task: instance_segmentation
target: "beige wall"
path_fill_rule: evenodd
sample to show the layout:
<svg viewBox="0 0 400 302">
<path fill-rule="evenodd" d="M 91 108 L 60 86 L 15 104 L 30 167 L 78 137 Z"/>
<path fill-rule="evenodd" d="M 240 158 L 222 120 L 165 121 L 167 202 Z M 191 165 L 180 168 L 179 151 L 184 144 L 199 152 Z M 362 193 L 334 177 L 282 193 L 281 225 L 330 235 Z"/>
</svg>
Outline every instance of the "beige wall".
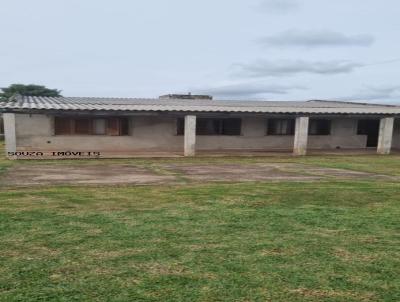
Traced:
<svg viewBox="0 0 400 302">
<path fill-rule="evenodd" d="M 17 147 L 18 151 L 29 150 L 60 151 L 122 151 L 146 150 L 163 151 L 183 150 L 183 136 L 176 136 L 175 118 L 164 118 L 151 116 L 135 117 L 130 117 L 130 136 L 83 135 L 53 135 L 53 117 L 44 115 L 26 115 L 16 114 Z"/>
<path fill-rule="evenodd" d="M 341 148 L 364 148 L 366 145 L 366 141 L 367 137 L 364 135 L 357 135 L 357 120 L 348 118 L 342 118 L 340 119 L 333 119 L 332 122 L 331 135 L 325 136 L 317 136 L 311 135 L 309 136 L 308 147 L 311 149 L 328 149 L 340 147 Z"/>
<path fill-rule="evenodd" d="M 96 136 L 92 135 L 68 136 L 53 136 L 53 117 L 45 115 L 38 115 L 16 114 L 17 151 L 30 151 L 34 150 L 49 151 L 119 151 L 123 152 L 132 151 L 183 151 L 183 136 L 176 136 L 176 118 L 172 117 L 146 116 L 131 116 L 130 121 L 131 136 Z M 294 136 L 266 136 L 266 118 L 260 117 L 243 117 L 242 122 L 242 136 L 196 136 L 196 149 L 201 150 L 238 149 L 292 149 Z M 348 118 L 332 119 L 332 133 L 328 136 L 309 136 L 309 148 L 315 149 L 344 148 L 363 148 L 366 144 L 366 136 L 356 135 L 357 120 Z"/>
<path fill-rule="evenodd" d="M 266 136 L 266 118 L 258 117 L 246 117 L 242 119 L 242 136 L 196 136 L 196 148 L 200 150 L 237 149 L 292 149 L 294 138 L 293 136 Z"/>
<path fill-rule="evenodd" d="M 264 149 L 293 149 L 294 136 L 265 135 L 266 131 L 266 118 L 243 118 L 242 123 L 242 136 L 238 137 L 220 136 L 197 136 L 197 147 L 199 150 L 214 149 Z M 362 135 L 357 135 L 357 121 L 353 119 L 333 119 L 332 124 L 331 135 L 325 136 L 309 136 L 308 147 L 312 149 L 329 149 L 338 147 L 343 148 L 364 148 L 366 145 L 366 136 Z"/>
</svg>

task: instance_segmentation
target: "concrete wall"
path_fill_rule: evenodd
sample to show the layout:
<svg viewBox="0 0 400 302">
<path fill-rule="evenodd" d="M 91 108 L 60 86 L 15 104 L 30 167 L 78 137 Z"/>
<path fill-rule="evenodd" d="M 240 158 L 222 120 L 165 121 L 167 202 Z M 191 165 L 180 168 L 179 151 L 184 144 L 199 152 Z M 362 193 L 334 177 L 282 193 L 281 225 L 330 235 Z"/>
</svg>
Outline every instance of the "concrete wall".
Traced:
<svg viewBox="0 0 400 302">
<path fill-rule="evenodd" d="M 130 121 L 130 136 L 102 136 L 88 135 L 70 136 L 66 135 L 60 136 L 53 135 L 53 117 L 45 115 L 38 115 L 16 114 L 17 151 L 105 151 L 119 151 L 123 152 L 132 151 L 172 151 L 183 152 L 183 136 L 176 136 L 176 118 L 172 117 L 146 116 L 131 116 Z M 266 118 L 260 117 L 242 117 L 242 136 L 196 136 L 196 150 L 237 149 L 293 149 L 294 136 L 286 136 L 266 135 Z M 355 119 L 340 118 L 332 120 L 332 134 L 327 136 L 309 136 L 309 142 L 308 147 L 313 149 L 346 148 L 364 148 L 366 144 L 366 136 L 356 134 L 357 123 Z"/>
<path fill-rule="evenodd" d="M 26 115 L 16 114 L 16 121 L 17 145 L 17 151 L 31 150 L 58 151 L 115 151 L 125 152 L 128 151 L 152 150 L 157 151 L 182 151 L 183 147 L 183 136 L 176 136 L 176 122 L 174 118 L 165 118 L 149 116 L 135 117 L 130 117 L 130 136 L 85 135 L 53 135 L 53 117 L 44 115 Z"/>
<path fill-rule="evenodd" d="M 244 117 L 242 120 L 242 132 L 240 136 L 197 136 L 197 141 L 196 148 L 199 150 L 210 150 L 233 149 L 293 149 L 294 136 L 280 135 L 266 135 L 266 118 L 260 117 Z"/>
<path fill-rule="evenodd" d="M 266 118 L 250 118 L 242 118 L 242 136 L 239 137 L 235 136 L 197 136 L 197 149 L 201 150 L 214 149 L 293 149 L 294 136 L 280 135 L 266 135 Z M 364 148 L 366 145 L 366 135 L 357 135 L 357 119 L 343 119 L 336 119 L 332 120 L 331 135 L 321 136 L 310 135 L 308 139 L 308 148 L 313 149 L 321 149 L 348 148 Z"/>
<path fill-rule="evenodd" d="M 313 149 L 324 149 L 345 148 L 365 148 L 366 146 L 367 136 L 363 135 L 357 135 L 357 124 L 358 124 L 356 119 L 343 118 L 339 119 L 333 119 L 331 123 L 331 135 L 320 136 L 316 135 L 310 135 L 308 142 L 308 148 Z"/>
</svg>

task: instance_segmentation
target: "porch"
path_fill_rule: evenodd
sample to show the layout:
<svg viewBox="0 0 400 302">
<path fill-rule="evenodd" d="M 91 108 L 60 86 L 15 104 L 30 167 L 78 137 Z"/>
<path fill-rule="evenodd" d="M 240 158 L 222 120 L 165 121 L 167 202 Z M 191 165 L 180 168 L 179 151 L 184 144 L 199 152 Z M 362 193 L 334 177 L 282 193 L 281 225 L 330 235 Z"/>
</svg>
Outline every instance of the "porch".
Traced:
<svg viewBox="0 0 400 302">
<path fill-rule="evenodd" d="M 293 148 L 288 149 L 254 150 L 249 149 L 243 150 L 230 149 L 218 150 L 196 150 L 196 142 L 199 128 L 196 123 L 197 117 L 194 115 L 186 115 L 184 122 L 184 156 L 204 155 L 213 156 L 231 156 L 234 154 L 249 156 L 268 156 L 281 155 L 286 153 L 300 156 L 308 154 L 314 155 L 327 154 L 335 155 L 344 154 L 372 154 L 377 153 L 382 155 L 391 153 L 392 149 L 394 133 L 395 121 L 394 117 L 384 117 L 370 121 L 375 123 L 376 129 L 371 127 L 371 123 L 366 120 L 357 120 L 357 135 L 363 135 L 365 139 L 365 148 L 341 148 L 339 144 L 336 148 L 321 148 L 322 145 L 319 140 L 317 144 L 310 144 L 310 134 L 315 135 L 318 139 L 323 141 L 322 136 L 331 140 L 335 139 L 331 135 L 331 120 L 327 118 L 312 119 L 310 124 L 310 116 L 298 116 L 294 118 L 292 128 L 289 124 L 290 119 L 284 120 L 277 120 L 278 122 L 287 121 L 283 125 L 279 123 L 273 127 L 283 127 L 284 135 L 288 135 L 293 134 Z M 344 141 L 352 139 L 350 133 L 346 133 L 339 139 Z M 268 123 L 267 130 L 267 135 L 272 126 Z M 313 146 L 319 146 L 314 149 Z M 269 119 L 272 121 L 277 119 Z"/>
<path fill-rule="evenodd" d="M 400 129 L 398 121 L 394 117 L 362 116 L 316 115 L 312 116 L 243 114 L 228 115 L 218 114 L 165 114 L 160 113 L 117 116 L 107 115 L 62 115 L 54 115 L 5 113 L 7 153 L 12 158 L 27 158 L 31 159 L 48 158 L 98 158 L 169 157 L 194 156 L 207 157 L 240 156 L 256 157 L 271 156 L 312 155 L 327 155 L 388 154 L 400 149 Z"/>
</svg>

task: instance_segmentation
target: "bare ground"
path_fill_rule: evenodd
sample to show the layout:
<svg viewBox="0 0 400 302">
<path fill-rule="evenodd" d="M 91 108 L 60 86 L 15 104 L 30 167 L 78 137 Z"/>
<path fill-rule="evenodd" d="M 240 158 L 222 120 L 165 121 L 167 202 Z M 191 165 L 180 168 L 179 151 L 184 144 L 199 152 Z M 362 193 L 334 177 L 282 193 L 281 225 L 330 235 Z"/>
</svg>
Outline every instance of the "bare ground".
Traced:
<svg viewBox="0 0 400 302">
<path fill-rule="evenodd" d="M 15 186 L 49 185 L 56 184 L 145 184 L 156 184 L 174 181 L 175 176 L 161 175 L 142 167 L 122 165 L 100 165 L 43 165 L 15 166 L 9 169 L 0 179 L 0 184 Z"/>
<path fill-rule="evenodd" d="M 160 163 L 150 166 L 143 166 L 131 164 L 104 164 L 100 163 L 95 165 L 49 165 L 16 165 L 10 168 L 0 177 L 0 185 L 7 186 L 58 185 L 62 184 L 71 185 L 101 185 L 134 184 L 138 185 L 151 184 L 167 184 L 187 182 L 220 182 L 269 181 L 313 181 L 325 179 L 347 179 L 384 180 L 399 181 L 398 177 L 341 169 L 327 168 L 309 165 L 290 163 L 258 163 L 236 164 L 192 164 L 181 163 L 165 164 Z"/>
</svg>

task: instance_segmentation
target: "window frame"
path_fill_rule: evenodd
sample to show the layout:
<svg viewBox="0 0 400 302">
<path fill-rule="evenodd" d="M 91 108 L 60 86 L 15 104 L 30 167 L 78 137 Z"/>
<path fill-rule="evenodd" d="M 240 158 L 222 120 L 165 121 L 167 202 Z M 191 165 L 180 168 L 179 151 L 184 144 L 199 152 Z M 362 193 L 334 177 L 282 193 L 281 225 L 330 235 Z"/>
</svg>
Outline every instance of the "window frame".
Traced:
<svg viewBox="0 0 400 302">
<path fill-rule="evenodd" d="M 266 135 L 269 136 L 294 136 L 295 132 L 295 119 L 293 118 L 268 118 L 266 122 Z M 289 124 L 287 130 L 288 130 L 287 133 L 272 133 L 271 129 L 273 129 L 270 124 L 274 122 L 282 122 L 284 121 L 288 121 Z M 279 128 L 282 128 L 282 124 L 281 127 Z"/>
<path fill-rule="evenodd" d="M 196 118 L 196 136 L 242 136 L 242 118 Z M 207 132 L 200 133 L 199 123 L 215 123 L 214 126 L 216 130 L 215 133 L 205 133 Z M 176 123 L 176 136 L 180 136 L 184 135 L 184 118 L 177 118 Z M 229 121 L 234 121 L 238 122 L 236 130 L 235 128 L 232 134 L 227 134 L 227 129 L 223 127 L 228 126 L 223 124 Z"/>
<path fill-rule="evenodd" d="M 376 123 L 376 125 L 375 125 L 379 133 L 379 120 L 377 119 L 371 119 L 365 118 L 367 119 L 359 119 L 357 120 L 356 135 L 369 135 L 371 131 L 370 129 L 367 129 L 370 124 L 371 123 Z"/>
<path fill-rule="evenodd" d="M 65 135 L 71 135 L 73 132 L 74 126 L 71 118 L 55 116 L 53 119 L 53 135 L 58 135 L 56 136 Z M 64 120 L 65 124 L 65 128 L 70 129 L 66 132 L 60 133 L 56 133 L 60 131 L 56 128 L 64 128 L 59 126 L 61 125 L 59 123 L 57 126 L 57 120 Z"/>
<path fill-rule="evenodd" d="M 105 117 L 84 117 L 86 116 L 79 117 L 75 117 L 55 116 L 53 120 L 53 130 L 54 136 L 131 136 L 131 123 L 129 117 L 115 117 L 111 116 Z M 88 133 L 78 133 L 76 127 L 76 120 L 89 120 L 89 129 Z M 66 121 L 69 126 L 69 133 L 60 133 L 57 130 L 57 121 L 58 119 Z M 105 120 L 105 134 L 99 134 L 95 133 L 95 120 Z M 118 125 L 117 128 L 118 134 L 110 134 L 109 120 L 117 120 Z"/>
<path fill-rule="evenodd" d="M 105 118 L 94 118 L 92 122 L 93 123 L 92 130 L 93 128 L 92 135 L 98 136 L 107 135 L 107 119 Z M 96 133 L 96 122 L 102 120 L 104 121 L 104 132 L 102 133 Z"/>
<path fill-rule="evenodd" d="M 332 120 L 328 119 L 310 119 L 309 123 L 308 134 L 308 135 L 313 136 L 328 136 L 332 134 Z M 317 123 L 320 122 L 326 122 L 328 126 L 328 131 L 325 133 L 318 133 L 318 130 L 324 129 L 323 128 L 318 128 L 318 124 L 316 130 L 315 134 L 311 131 L 312 127 L 312 123 Z"/>
<path fill-rule="evenodd" d="M 89 118 L 75 118 L 77 119 L 73 119 L 73 133 L 76 135 L 91 135 L 91 134 L 93 131 L 93 120 Z"/>
</svg>

